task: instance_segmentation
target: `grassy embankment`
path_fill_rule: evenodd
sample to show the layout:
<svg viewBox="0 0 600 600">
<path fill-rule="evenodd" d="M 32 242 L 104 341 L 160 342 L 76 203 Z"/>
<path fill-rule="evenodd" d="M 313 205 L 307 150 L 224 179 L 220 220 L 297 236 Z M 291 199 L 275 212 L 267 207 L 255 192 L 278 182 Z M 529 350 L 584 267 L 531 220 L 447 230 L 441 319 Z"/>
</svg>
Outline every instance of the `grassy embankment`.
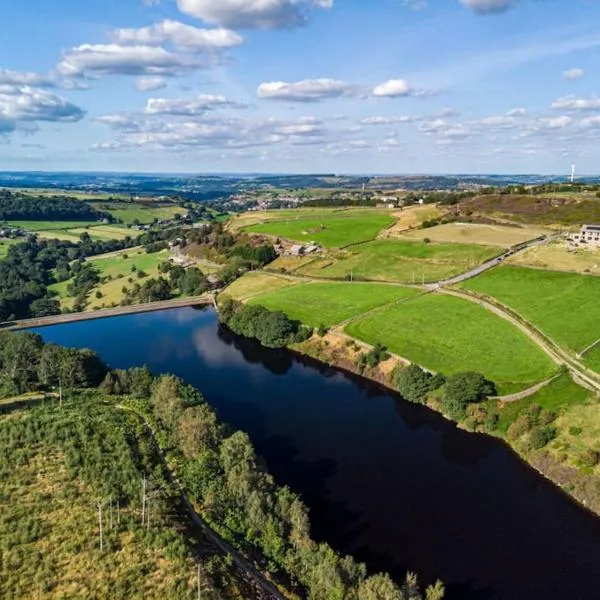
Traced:
<svg viewBox="0 0 600 600">
<path fill-rule="evenodd" d="M 554 242 L 547 244 L 533 247 L 510 258 L 507 262 L 515 265 L 549 270 L 574 272 L 584 274 L 600 275 L 600 251 L 580 248 L 575 250 L 570 250 L 565 242 Z"/>
<path fill-rule="evenodd" d="M 378 340 L 387 346 L 390 351 L 433 371 L 449 375 L 459 372 L 472 371 L 480 372 L 496 384 L 500 394 L 508 394 L 525 389 L 550 376 L 555 370 L 553 363 L 535 344 L 508 322 L 477 305 L 454 297 L 435 295 L 427 295 L 398 306 L 387 307 L 350 323 L 345 329 L 348 334 L 370 344 Z"/>
<path fill-rule="evenodd" d="M 501 253 L 501 249 L 495 247 L 458 244 L 439 244 L 394 240 L 378 240 L 353 247 L 347 251 L 316 260 L 299 267 L 296 272 L 303 275 L 344 279 L 351 275 L 356 279 L 387 281 L 403 283 L 426 283 L 435 282 L 464 272 Z"/>
<path fill-rule="evenodd" d="M 416 296 L 421 292 L 417 289 L 379 284 L 359 283 L 328 283 L 314 282 L 289 287 L 255 297 L 249 303 L 261 305 L 271 310 L 281 310 L 292 318 L 314 327 L 324 325 L 328 327 L 342 322 L 350 318 L 358 316 L 383 305 L 393 303 Z"/>
<path fill-rule="evenodd" d="M 41 239 L 55 239 L 77 243 L 82 233 L 88 233 L 93 240 L 109 240 L 114 239 L 121 240 L 128 236 L 134 236 L 136 233 L 123 226 L 102 224 L 94 221 L 9 221 L 8 224 L 15 227 L 19 227 L 27 231 L 36 232 Z"/>
<path fill-rule="evenodd" d="M 430 228 L 410 231 L 401 235 L 401 239 L 406 240 L 422 241 L 426 238 L 437 243 L 472 244 L 506 248 L 547 234 L 548 231 L 540 227 L 527 226 L 519 227 L 511 227 L 499 225 L 463 223 L 456 222 L 444 224 Z"/>
<path fill-rule="evenodd" d="M 136 282 L 141 284 L 150 277 L 157 277 L 159 273 L 158 268 L 161 263 L 166 261 L 168 257 L 168 250 L 149 254 L 142 248 L 133 248 L 122 251 L 92 258 L 88 262 L 98 269 L 100 277 L 104 281 L 96 285 L 88 295 L 88 301 L 85 310 L 90 311 L 100 308 L 115 306 L 120 304 L 124 297 L 123 288 L 132 289 Z M 63 307 L 71 308 L 75 299 L 68 296 L 67 289 L 71 279 L 49 286 L 49 289 L 57 294 Z M 97 291 L 101 294 L 101 298 L 96 298 Z M 138 273 L 143 273 L 144 277 L 139 277 Z"/>
<path fill-rule="evenodd" d="M 100 402 L 79 397 L 58 410 L 57 401 L 0 414 L 0 477 L 3 483 L 0 498 L 0 537 L 2 541 L 0 568 L 0 595 L 4 600 L 78 598 L 165 598 L 196 599 L 196 563 L 202 564 L 203 588 L 210 582 L 219 587 L 219 596 L 234 600 L 248 597 L 250 591 L 225 561 L 199 533 L 188 529 L 188 522 L 163 473 L 147 432 L 137 419 Z M 147 473 L 158 493 L 153 492 L 150 526 L 141 524 L 140 485 L 142 472 Z M 103 505 L 104 553 L 99 550 L 98 501 Z"/>
<path fill-rule="evenodd" d="M 253 233 L 275 236 L 304 243 L 313 242 L 328 248 L 340 248 L 353 244 L 375 239 L 382 229 L 394 223 L 393 216 L 381 211 L 366 211 L 348 211 L 348 216 L 338 216 L 345 213 L 331 211 L 318 217 L 313 215 L 312 218 L 294 218 L 290 216 L 285 220 L 266 222 L 246 226 L 243 230 Z"/>
<path fill-rule="evenodd" d="M 0 240 L 0 260 L 1 260 L 6 257 L 6 256 L 11 245 L 15 245 L 14 244 L 19 242 L 21 240 L 7 239 L 4 239 Z"/>
<path fill-rule="evenodd" d="M 490 271 L 463 283 L 460 287 L 478 294 L 494 298 L 513 309 L 528 321 L 536 326 L 553 341 L 572 353 L 579 353 L 600 337 L 600 278 L 590 276 L 511 266 L 504 266 Z"/>
</svg>

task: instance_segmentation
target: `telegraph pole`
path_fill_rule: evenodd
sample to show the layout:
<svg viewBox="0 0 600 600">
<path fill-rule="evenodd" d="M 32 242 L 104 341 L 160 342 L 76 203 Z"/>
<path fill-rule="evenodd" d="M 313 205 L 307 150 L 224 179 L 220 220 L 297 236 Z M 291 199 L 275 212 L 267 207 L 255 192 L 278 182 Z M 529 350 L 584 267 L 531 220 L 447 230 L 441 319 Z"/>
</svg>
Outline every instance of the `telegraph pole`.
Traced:
<svg viewBox="0 0 600 600">
<path fill-rule="evenodd" d="M 102 509 L 102 502 L 98 502 L 99 527 L 100 531 L 100 551 L 102 552 L 104 551 L 103 536 L 103 530 Z"/>
</svg>

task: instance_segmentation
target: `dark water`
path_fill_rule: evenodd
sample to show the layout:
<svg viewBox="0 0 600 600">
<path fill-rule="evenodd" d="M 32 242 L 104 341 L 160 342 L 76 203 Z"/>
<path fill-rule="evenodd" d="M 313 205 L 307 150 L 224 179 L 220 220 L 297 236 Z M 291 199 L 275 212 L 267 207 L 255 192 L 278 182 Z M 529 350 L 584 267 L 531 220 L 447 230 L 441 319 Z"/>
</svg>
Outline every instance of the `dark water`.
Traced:
<svg viewBox="0 0 600 600">
<path fill-rule="evenodd" d="M 114 368 L 146 364 L 155 372 L 171 371 L 199 388 L 225 421 L 248 432 L 277 480 L 301 492 L 310 509 L 314 536 L 366 562 L 371 570 L 386 569 L 399 579 L 407 569 L 417 572 L 424 583 L 439 577 L 447 583 L 449 599 L 600 599 L 600 522 L 577 506 L 495 440 L 462 432 L 428 409 L 409 404 L 373 384 L 280 351 L 268 351 L 219 329 L 212 310 L 179 309 L 156 313 L 61 325 L 37 330 L 48 341 L 96 350 Z"/>
</svg>

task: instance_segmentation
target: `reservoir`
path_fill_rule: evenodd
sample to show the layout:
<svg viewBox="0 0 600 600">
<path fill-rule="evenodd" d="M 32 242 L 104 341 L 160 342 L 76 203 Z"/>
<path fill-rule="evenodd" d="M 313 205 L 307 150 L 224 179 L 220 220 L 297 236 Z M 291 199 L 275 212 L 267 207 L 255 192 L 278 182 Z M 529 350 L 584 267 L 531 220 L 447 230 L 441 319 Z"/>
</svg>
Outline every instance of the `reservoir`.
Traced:
<svg viewBox="0 0 600 600">
<path fill-rule="evenodd" d="M 399 581 L 407 569 L 418 573 L 421 583 L 430 583 L 438 577 L 447 584 L 447 598 L 458 600 L 524 599 L 595 599 L 600 597 L 600 522 L 526 465 L 503 444 L 491 438 L 464 432 L 428 409 L 405 402 L 400 397 L 368 381 L 282 351 L 266 350 L 221 328 L 212 309 L 187 308 L 60 325 L 34 330 L 50 342 L 96 350 L 111 367 L 122 368 L 145 364 L 155 373 L 172 372 L 200 389 L 225 422 L 248 432 L 278 483 L 285 484 L 301 494 L 310 509 L 313 536 L 366 563 L 370 571 L 387 570 Z"/>
</svg>

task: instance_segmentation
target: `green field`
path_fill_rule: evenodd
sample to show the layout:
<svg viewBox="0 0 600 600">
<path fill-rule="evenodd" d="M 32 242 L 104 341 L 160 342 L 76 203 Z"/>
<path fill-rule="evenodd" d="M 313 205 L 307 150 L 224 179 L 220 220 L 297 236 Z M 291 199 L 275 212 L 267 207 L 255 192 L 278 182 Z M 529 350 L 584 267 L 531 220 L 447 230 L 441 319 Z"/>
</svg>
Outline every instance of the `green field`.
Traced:
<svg viewBox="0 0 600 600">
<path fill-rule="evenodd" d="M 389 214 L 372 212 L 352 213 L 352 216 L 343 217 L 327 215 L 320 219 L 315 218 L 305 219 L 294 219 L 249 225 L 243 229 L 253 233 L 276 236 L 305 243 L 314 242 L 329 248 L 338 248 L 357 243 L 374 239 L 381 231 L 395 221 Z"/>
<path fill-rule="evenodd" d="M 600 278 L 591 276 L 510 266 L 502 266 L 463 283 L 461 287 L 477 293 L 491 296 L 515 310 L 558 344 L 574 352 L 581 351 L 600 337 Z"/>
<path fill-rule="evenodd" d="M 243 276 L 232 283 L 222 292 L 223 295 L 241 301 L 245 301 L 255 296 L 292 286 L 297 285 L 298 281 L 272 275 L 260 271 L 247 273 Z"/>
<path fill-rule="evenodd" d="M 281 310 L 291 317 L 311 326 L 317 327 L 322 324 L 326 326 L 331 326 L 380 306 L 400 300 L 414 297 L 420 293 L 417 289 L 379 284 L 353 283 L 309 283 L 283 289 L 254 298 L 249 303 L 264 306 L 271 310 Z"/>
<path fill-rule="evenodd" d="M 101 278 L 108 277 L 108 281 L 96 285 L 88 295 L 87 311 L 119 304 L 123 298 L 123 287 L 130 289 L 137 283 L 143 284 L 150 277 L 155 277 L 159 275 L 158 266 L 168 258 L 168 251 L 148 254 L 144 249 L 138 247 L 115 253 L 110 253 L 105 257 L 99 256 L 87 261 L 98 269 Z M 67 287 L 71 280 L 50 285 L 49 289 L 60 297 L 62 307 L 71 307 L 74 299 L 67 295 Z M 147 275 L 143 278 L 138 278 L 137 271 L 142 271 Z M 102 298 L 95 298 L 97 290 L 102 294 Z M 131 270 L 135 266 L 136 272 Z"/>
<path fill-rule="evenodd" d="M 13 227 L 19 227 L 28 231 L 36 232 L 39 231 L 46 231 L 61 230 L 65 231 L 69 229 L 79 228 L 83 228 L 90 226 L 98 225 L 98 221 L 7 221 L 8 224 Z"/>
<path fill-rule="evenodd" d="M 596 372 L 600 373 L 600 344 L 593 348 L 588 352 L 584 356 L 584 361 L 585 365 Z"/>
<path fill-rule="evenodd" d="M 177 214 L 184 215 L 187 210 L 176 206 L 151 207 L 153 208 L 133 204 L 131 207 L 117 208 L 108 208 L 107 212 L 125 224 L 133 224 L 136 220 L 142 224 L 150 224 L 156 219 L 163 220 L 172 218 Z"/>
<path fill-rule="evenodd" d="M 549 358 L 527 337 L 508 322 L 473 303 L 454 297 L 439 295 L 427 295 L 397 306 L 382 309 L 346 325 L 346 332 L 350 335 L 373 345 L 379 339 L 390 351 L 432 370 L 448 375 L 464 371 L 478 371 L 496 383 L 500 394 L 511 393 L 528 387 L 550 376 L 555 369 Z"/>
<path fill-rule="evenodd" d="M 506 433 L 507 429 L 518 417 L 521 413 L 525 412 L 534 404 L 552 412 L 557 413 L 566 407 L 585 402 L 591 395 L 589 391 L 576 384 L 568 374 L 562 374 L 549 384 L 531 396 L 515 402 L 506 403 L 499 409 L 497 401 L 490 401 L 494 406 L 499 417 L 498 428 L 502 433 Z"/>
<path fill-rule="evenodd" d="M 10 246 L 23 240 L 7 239 L 3 239 L 1 240 L 0 241 L 0 260 L 1 260 L 7 256 L 8 250 Z"/>
<path fill-rule="evenodd" d="M 411 242 L 395 240 L 378 240 L 350 248 L 345 254 L 337 256 L 330 260 L 316 261 L 298 269 L 297 272 L 306 275 L 344 279 L 352 273 L 353 278 L 406 283 L 435 282 L 461 273 L 501 253 L 501 249 L 475 245 L 453 244 L 429 244 L 422 242 Z"/>
</svg>

